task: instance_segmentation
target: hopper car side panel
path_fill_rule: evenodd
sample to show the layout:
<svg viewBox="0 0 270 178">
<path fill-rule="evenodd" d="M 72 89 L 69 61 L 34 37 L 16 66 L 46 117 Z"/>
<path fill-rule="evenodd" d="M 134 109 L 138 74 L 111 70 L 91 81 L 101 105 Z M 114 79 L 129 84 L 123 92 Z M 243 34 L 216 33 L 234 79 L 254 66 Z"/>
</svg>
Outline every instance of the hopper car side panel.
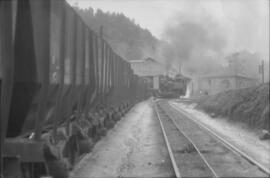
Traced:
<svg viewBox="0 0 270 178">
<path fill-rule="evenodd" d="M 106 128 L 110 128 L 134 103 L 146 98 L 146 87 L 142 79 L 134 75 L 129 63 L 124 60 L 114 52 L 109 44 L 102 38 L 102 28 L 99 35 L 90 29 L 76 12 L 63 0 L 5 0 L 0 2 L 0 23 L 1 27 L 0 34 L 0 73 L 0 87 L 1 146 L 1 176 L 4 168 L 5 176 L 10 175 L 22 177 L 39 177 L 43 175 L 51 175 L 55 177 L 67 177 L 66 168 L 74 165 L 78 157 L 83 153 L 91 151 L 91 147 L 102 135 L 106 134 Z"/>
<path fill-rule="evenodd" d="M 1 25 L 0 32 L 0 87 L 0 121 L 0 125 L 1 129 L 0 130 L 0 150 L 1 148 L 0 155 L 0 175 L 3 175 L 3 159 L 2 151 L 4 148 L 4 143 L 6 135 L 7 128 L 9 115 L 10 102 L 12 94 L 11 91 L 12 91 L 13 83 L 13 72 L 14 68 L 13 63 L 13 58 L 12 35 L 12 4 L 8 1 L 0 1 L 0 27 Z"/>
</svg>

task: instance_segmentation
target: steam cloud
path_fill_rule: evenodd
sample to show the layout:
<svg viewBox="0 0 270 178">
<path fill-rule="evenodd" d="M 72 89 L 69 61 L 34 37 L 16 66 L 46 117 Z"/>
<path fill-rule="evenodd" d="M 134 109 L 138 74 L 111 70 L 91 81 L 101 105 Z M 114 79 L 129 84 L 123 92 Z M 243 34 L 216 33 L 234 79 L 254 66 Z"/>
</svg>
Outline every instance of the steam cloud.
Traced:
<svg viewBox="0 0 270 178">
<path fill-rule="evenodd" d="M 185 63 L 185 69 L 187 73 L 192 74 L 200 74 L 209 72 L 214 70 L 218 70 L 221 66 L 222 62 L 221 62 L 223 50 L 226 46 L 226 37 L 222 33 L 221 29 L 212 19 L 208 18 L 198 18 L 194 19 L 186 18 L 187 16 L 180 14 L 173 19 L 174 24 L 168 26 L 164 32 L 163 37 L 164 43 L 160 47 L 161 52 L 161 56 L 164 60 L 167 68 L 170 68 L 173 64 Z"/>
</svg>

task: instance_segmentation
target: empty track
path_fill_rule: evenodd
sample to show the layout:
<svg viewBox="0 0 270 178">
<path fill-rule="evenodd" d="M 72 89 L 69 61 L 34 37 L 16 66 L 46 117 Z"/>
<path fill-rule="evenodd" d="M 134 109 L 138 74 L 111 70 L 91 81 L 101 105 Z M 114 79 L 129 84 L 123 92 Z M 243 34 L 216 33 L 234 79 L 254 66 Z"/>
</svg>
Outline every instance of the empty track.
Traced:
<svg viewBox="0 0 270 178">
<path fill-rule="evenodd" d="M 225 142 L 211 133 L 205 128 L 199 125 L 193 120 L 192 120 L 164 100 L 161 100 L 156 102 L 155 108 L 163 133 L 176 176 L 177 177 L 269 177 L 269 174 L 266 169 L 257 164 L 251 160 L 246 158 L 247 155 L 244 155 L 240 152 L 224 143 Z"/>
</svg>

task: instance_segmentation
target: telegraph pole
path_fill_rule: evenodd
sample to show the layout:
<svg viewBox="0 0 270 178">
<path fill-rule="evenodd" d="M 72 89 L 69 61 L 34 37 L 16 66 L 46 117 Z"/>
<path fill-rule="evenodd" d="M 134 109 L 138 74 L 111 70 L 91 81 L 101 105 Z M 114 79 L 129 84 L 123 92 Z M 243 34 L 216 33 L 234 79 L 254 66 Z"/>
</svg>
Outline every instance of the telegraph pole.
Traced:
<svg viewBox="0 0 270 178">
<path fill-rule="evenodd" d="M 261 74 L 261 80 L 263 84 L 264 82 L 264 60 L 262 60 L 260 65 L 259 66 L 259 74 Z"/>
<path fill-rule="evenodd" d="M 264 60 L 262 60 L 262 83 L 264 83 Z"/>
</svg>

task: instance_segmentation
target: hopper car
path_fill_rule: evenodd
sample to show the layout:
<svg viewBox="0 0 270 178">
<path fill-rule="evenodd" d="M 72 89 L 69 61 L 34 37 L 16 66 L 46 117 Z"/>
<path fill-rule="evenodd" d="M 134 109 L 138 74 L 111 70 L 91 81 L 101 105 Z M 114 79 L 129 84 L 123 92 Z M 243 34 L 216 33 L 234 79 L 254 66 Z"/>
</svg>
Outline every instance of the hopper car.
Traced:
<svg viewBox="0 0 270 178">
<path fill-rule="evenodd" d="M 1 177 L 10 178 L 8 177 L 37 178 L 44 176 L 50 176 L 55 178 L 68 177 L 68 173 L 80 159 L 83 155 L 90 152 L 94 145 L 134 104 L 147 98 L 147 88 L 143 80 L 133 73 L 129 63 L 113 51 L 110 45 L 102 38 L 102 30 L 98 33 L 94 32 L 82 19 L 66 1 L 62 0 L 0 0 L 0 107 L 1 135 L 0 170 Z"/>
</svg>

